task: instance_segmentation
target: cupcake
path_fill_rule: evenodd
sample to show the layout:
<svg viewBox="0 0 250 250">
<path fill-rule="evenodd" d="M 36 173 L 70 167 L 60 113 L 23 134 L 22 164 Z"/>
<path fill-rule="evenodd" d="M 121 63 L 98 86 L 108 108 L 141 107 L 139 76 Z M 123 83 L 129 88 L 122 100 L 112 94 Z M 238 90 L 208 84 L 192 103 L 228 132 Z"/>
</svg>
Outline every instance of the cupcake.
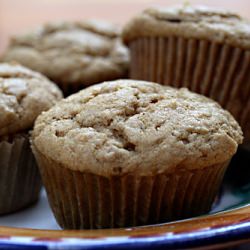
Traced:
<svg viewBox="0 0 250 250">
<path fill-rule="evenodd" d="M 229 111 L 241 125 L 245 138 L 244 144 L 250 144 L 250 73 L 250 23 L 234 13 L 198 6 L 194 7 L 187 5 L 181 7 L 163 8 L 152 8 L 148 9 L 130 21 L 125 27 L 123 31 L 123 39 L 129 46 L 131 52 L 130 77 L 136 79 L 154 81 L 166 85 L 171 85 L 175 87 L 186 87 L 193 91 L 207 96 L 219 102 L 221 106 Z"/>
<path fill-rule="evenodd" d="M 34 203 L 38 199 L 41 183 L 39 172 L 33 155 L 30 147 L 29 138 L 29 132 L 33 125 L 35 119 L 41 112 L 50 108 L 55 102 L 61 98 L 61 92 L 55 85 L 46 78 L 39 74 L 16 64 L 0 64 L 0 214 L 13 212 Z"/>
<path fill-rule="evenodd" d="M 110 228 L 136 226 L 167 221 L 195 216 L 208 212 L 217 192 L 231 157 L 235 154 L 238 145 L 242 140 L 242 132 L 239 126 L 232 116 L 215 102 L 200 95 L 190 92 L 184 88 L 179 90 L 150 82 L 127 80 L 118 80 L 104 83 L 89 87 L 61 101 L 51 109 L 37 118 L 32 135 L 32 149 L 37 160 L 52 210 L 60 226 L 66 229 L 101 228 Z"/>
<path fill-rule="evenodd" d="M 112 24 L 102 21 L 98 21 L 88 20 L 90 21 L 76 22 L 54 23 L 48 24 L 30 33 L 13 37 L 7 50 L 1 60 L 8 61 L 16 61 L 27 67 L 42 73 L 58 84 L 66 96 L 81 89 L 89 85 L 102 81 L 115 79 L 127 76 L 128 60 L 128 50 L 122 43 L 120 37 L 120 30 Z"/>
</svg>

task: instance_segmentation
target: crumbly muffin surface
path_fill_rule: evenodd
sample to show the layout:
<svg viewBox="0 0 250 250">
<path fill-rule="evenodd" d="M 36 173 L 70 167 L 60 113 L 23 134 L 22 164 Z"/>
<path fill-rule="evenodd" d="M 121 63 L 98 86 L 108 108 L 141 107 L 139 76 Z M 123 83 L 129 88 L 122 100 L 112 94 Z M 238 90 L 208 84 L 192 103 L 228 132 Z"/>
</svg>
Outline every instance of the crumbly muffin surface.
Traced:
<svg viewBox="0 0 250 250">
<path fill-rule="evenodd" d="M 147 9 L 129 22 L 125 27 L 123 31 L 123 38 L 126 43 L 137 38 L 148 36 L 178 36 L 186 38 L 205 39 L 221 43 L 226 43 L 230 45 L 248 49 L 250 48 L 250 22 L 241 17 L 235 13 L 224 10 L 217 9 L 201 6 L 181 5 L 183 6 L 176 6 L 168 8 L 158 7 L 154 7 Z"/>
<path fill-rule="evenodd" d="M 3 56 L 3 60 L 8 61 L 16 61 L 34 70 L 41 72 L 54 81 L 59 84 L 68 84 L 81 83 L 83 86 L 108 79 L 120 78 L 127 74 L 128 60 L 128 53 L 127 49 L 122 43 L 120 39 L 120 31 L 114 25 L 100 21 L 89 20 L 84 22 L 71 22 L 53 23 L 45 25 L 30 33 L 20 35 L 13 37 L 7 50 Z"/>
<path fill-rule="evenodd" d="M 102 175 L 121 174 L 132 172 L 141 174 L 160 173 L 164 171 L 171 171 L 177 168 L 200 168 L 228 161 L 236 151 L 238 144 L 242 142 L 242 133 L 240 127 L 231 115 L 212 100 L 184 89 L 179 90 L 154 83 L 132 80 L 119 80 L 111 82 L 106 82 L 88 88 L 61 101 L 51 109 L 38 117 L 32 135 L 32 141 L 34 148 L 47 157 L 73 170 L 86 171 Z"/>
<path fill-rule="evenodd" d="M 56 85 L 55 85 L 42 75 L 19 65 L 3 63 L 5 64 L 0 64 L 0 137 L 5 135 L 23 131 L 31 128 L 37 116 L 43 111 L 47 110 L 57 101 L 62 98 L 61 92 Z"/>
</svg>

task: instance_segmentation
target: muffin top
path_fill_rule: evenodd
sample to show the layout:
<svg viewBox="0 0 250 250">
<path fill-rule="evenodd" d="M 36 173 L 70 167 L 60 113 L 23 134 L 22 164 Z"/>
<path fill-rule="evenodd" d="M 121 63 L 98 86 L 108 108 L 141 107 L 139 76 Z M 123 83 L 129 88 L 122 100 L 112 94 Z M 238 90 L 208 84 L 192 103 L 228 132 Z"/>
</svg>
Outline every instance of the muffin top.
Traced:
<svg viewBox="0 0 250 250">
<path fill-rule="evenodd" d="M 22 132 L 32 128 L 34 121 L 41 112 L 49 109 L 53 105 L 62 97 L 61 91 L 55 85 L 42 75 L 16 64 L 5 64 L 0 64 L 0 136 L 2 136 L 18 132 Z"/>
<path fill-rule="evenodd" d="M 239 126 L 232 116 L 215 102 L 203 96 L 190 92 L 186 89 L 179 90 L 154 83 L 134 80 L 117 80 L 119 81 L 106 82 L 85 89 L 63 100 L 46 112 L 40 115 L 36 121 L 32 135 L 33 147 L 45 156 L 73 170 L 85 171 L 106 176 L 113 174 L 122 174 L 131 172 L 141 174 L 160 173 L 164 171 L 170 171 L 176 168 L 191 168 L 204 167 L 226 161 L 236 152 L 237 145 L 242 142 L 242 132 Z"/>
<path fill-rule="evenodd" d="M 88 85 L 97 82 L 109 79 L 121 78 L 126 74 L 128 65 L 128 50 L 122 43 L 120 37 L 120 30 L 112 24 L 101 21 L 90 20 L 82 22 L 67 22 L 47 24 L 30 33 L 16 36 L 12 38 L 9 47 L 2 58 L 5 61 L 16 61 L 34 70 L 41 72 L 57 83 L 71 84 L 80 82 L 83 85 Z"/>
<path fill-rule="evenodd" d="M 244 19 L 235 13 L 223 10 L 215 9 L 203 6 L 197 6 L 184 5 L 180 6 L 175 6 L 170 8 L 154 7 L 147 9 L 129 22 L 125 27 L 123 31 L 123 40 L 127 43 L 139 37 L 152 36 L 180 36 L 185 38 L 204 39 L 209 39 L 209 40 L 221 43 L 225 43 L 247 49 L 250 48 L 250 22 Z"/>
</svg>

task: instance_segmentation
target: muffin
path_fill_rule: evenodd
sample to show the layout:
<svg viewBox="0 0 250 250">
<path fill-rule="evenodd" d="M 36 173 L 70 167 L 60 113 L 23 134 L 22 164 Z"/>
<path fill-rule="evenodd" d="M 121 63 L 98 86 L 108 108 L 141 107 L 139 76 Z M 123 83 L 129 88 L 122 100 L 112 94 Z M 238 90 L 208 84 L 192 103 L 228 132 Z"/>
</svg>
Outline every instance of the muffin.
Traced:
<svg viewBox="0 0 250 250">
<path fill-rule="evenodd" d="M 186 87 L 193 91 L 207 96 L 219 102 L 221 106 L 229 111 L 241 125 L 245 138 L 244 144 L 250 144 L 250 73 L 250 23 L 234 13 L 221 10 L 217 10 L 202 6 L 193 6 L 185 5 L 180 7 L 164 8 L 158 8 L 156 7 L 148 9 L 130 21 L 125 27 L 123 31 L 123 39 L 129 46 L 131 53 L 131 62 L 130 66 L 131 78 L 145 80 L 154 81 L 166 85 L 171 85 L 175 87 Z"/>
<path fill-rule="evenodd" d="M 88 21 L 76 22 L 54 23 L 45 25 L 30 33 L 25 34 L 13 37 L 7 50 L 3 56 L 2 60 L 7 61 L 16 61 L 27 67 L 42 73 L 58 84 L 63 91 L 65 95 L 75 92 L 89 85 L 102 81 L 115 79 L 127 76 L 128 60 L 128 50 L 122 43 L 120 37 L 120 30 L 112 24 L 102 21 L 86 20 Z"/>
<path fill-rule="evenodd" d="M 154 83 L 148 82 L 128 80 L 118 80 L 104 83 L 89 87 L 61 101 L 51 109 L 37 118 L 32 135 L 32 149 L 37 160 L 52 210 L 60 226 L 67 229 L 100 228 L 109 228 L 135 226 L 168 221 L 202 214 L 208 212 L 219 187 L 228 164 L 242 140 L 242 132 L 239 126 L 232 116 L 215 102 L 200 95 L 190 92 L 184 88 L 179 90 Z"/>
<path fill-rule="evenodd" d="M 41 186 L 41 181 L 38 169 L 30 147 L 29 138 L 29 131 L 33 126 L 34 121 L 41 112 L 50 108 L 55 102 L 61 98 L 61 92 L 55 85 L 46 78 L 39 74 L 21 66 L 14 64 L 0 64 L 0 214 L 13 212 L 34 203 L 38 198 L 39 193 Z"/>
</svg>

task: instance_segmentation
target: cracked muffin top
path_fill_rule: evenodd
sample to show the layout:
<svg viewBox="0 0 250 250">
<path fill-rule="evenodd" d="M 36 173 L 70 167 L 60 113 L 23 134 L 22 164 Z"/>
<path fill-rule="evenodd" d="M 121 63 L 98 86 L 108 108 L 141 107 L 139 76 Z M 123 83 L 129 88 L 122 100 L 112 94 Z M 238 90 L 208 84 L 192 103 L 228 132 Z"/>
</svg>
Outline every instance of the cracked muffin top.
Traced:
<svg viewBox="0 0 250 250">
<path fill-rule="evenodd" d="M 250 22 L 235 13 L 223 10 L 202 6 L 181 5 L 166 8 L 160 7 L 153 7 L 145 10 L 140 14 L 131 20 L 125 27 L 123 31 L 123 40 L 127 43 L 139 37 L 152 36 L 178 36 L 186 38 L 205 39 L 221 43 L 225 43 L 247 49 L 250 49 Z"/>
<path fill-rule="evenodd" d="M 177 168 L 193 168 L 209 166 L 227 161 L 236 151 L 238 144 L 242 142 L 242 132 L 239 126 L 232 116 L 215 102 L 205 97 L 191 92 L 186 89 L 179 90 L 154 83 L 134 80 L 117 80 L 119 81 L 105 82 L 85 89 L 61 101 L 50 110 L 40 115 L 36 121 L 32 135 L 32 141 L 33 147 L 46 157 L 62 164 L 68 168 L 81 171 L 87 171 L 97 174 L 107 176 L 111 174 L 123 174 L 131 172 L 140 174 L 159 173 Z"/>
<path fill-rule="evenodd" d="M 0 136 L 11 134 L 18 132 L 22 132 L 33 127 L 33 124 L 38 115 L 43 111 L 47 110 L 59 100 L 62 96 L 61 92 L 56 85 L 51 82 L 45 77 L 38 73 L 16 64 L 0 64 Z"/>
<path fill-rule="evenodd" d="M 68 85 L 77 83 L 83 86 L 102 81 L 115 79 L 124 77 L 127 73 L 128 61 L 128 50 L 122 43 L 120 39 L 120 30 L 112 24 L 102 21 L 88 20 L 83 22 L 71 22 L 53 23 L 47 24 L 29 33 L 15 36 L 11 40 L 9 47 L 3 56 L 3 61 L 16 61 L 32 69 L 42 73 L 60 85 L 64 84 Z"/>
</svg>

